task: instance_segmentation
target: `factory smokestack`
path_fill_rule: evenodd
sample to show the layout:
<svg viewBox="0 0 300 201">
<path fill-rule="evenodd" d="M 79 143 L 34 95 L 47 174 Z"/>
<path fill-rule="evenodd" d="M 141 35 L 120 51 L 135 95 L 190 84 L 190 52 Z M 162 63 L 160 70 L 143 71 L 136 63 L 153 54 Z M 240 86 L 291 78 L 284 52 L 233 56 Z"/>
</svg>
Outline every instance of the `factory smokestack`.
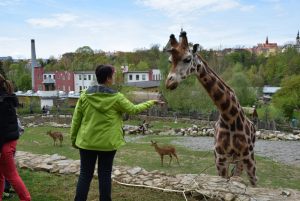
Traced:
<svg viewBox="0 0 300 201">
<path fill-rule="evenodd" d="M 35 40 L 33 39 L 31 39 L 31 62 L 32 78 L 32 90 L 34 90 L 34 69 L 35 67 L 39 67 L 40 66 L 36 59 L 35 43 Z"/>
</svg>

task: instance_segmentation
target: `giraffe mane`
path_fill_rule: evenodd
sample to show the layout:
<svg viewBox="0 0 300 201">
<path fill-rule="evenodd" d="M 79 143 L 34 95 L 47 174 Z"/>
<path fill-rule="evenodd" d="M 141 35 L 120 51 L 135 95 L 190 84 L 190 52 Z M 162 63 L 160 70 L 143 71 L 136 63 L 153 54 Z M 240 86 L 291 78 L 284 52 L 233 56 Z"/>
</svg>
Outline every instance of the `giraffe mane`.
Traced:
<svg viewBox="0 0 300 201">
<path fill-rule="evenodd" d="M 207 62 L 204 60 L 200 54 L 196 53 L 196 54 L 201 60 L 207 68 L 209 71 L 211 73 L 220 80 L 220 81 L 225 87 L 232 92 L 233 92 L 233 91 L 230 86 L 227 85 L 222 78 L 217 75 L 209 66 Z"/>
</svg>

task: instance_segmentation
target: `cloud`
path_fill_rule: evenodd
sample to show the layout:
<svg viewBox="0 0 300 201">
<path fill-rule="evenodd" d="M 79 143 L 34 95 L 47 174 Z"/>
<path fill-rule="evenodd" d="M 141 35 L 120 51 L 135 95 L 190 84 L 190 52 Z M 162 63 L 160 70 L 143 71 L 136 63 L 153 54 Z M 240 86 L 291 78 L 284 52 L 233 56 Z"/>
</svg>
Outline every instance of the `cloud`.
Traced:
<svg viewBox="0 0 300 201">
<path fill-rule="evenodd" d="M 21 1 L 19 0 L 0 0 L 0 6 L 4 6 L 2 7 L 14 5 L 19 3 Z"/>
<path fill-rule="evenodd" d="M 231 9 L 239 9 L 243 11 L 249 10 L 250 9 L 254 7 L 250 5 L 243 5 L 237 0 L 189 0 L 188 2 L 183 0 L 136 0 L 137 3 L 147 7 L 149 7 L 153 9 L 163 11 L 167 16 L 172 17 L 181 16 L 186 15 L 187 16 L 196 11 L 197 11 L 198 14 L 204 14 L 208 12 L 214 12 L 223 11 Z"/>
<path fill-rule="evenodd" d="M 74 22 L 78 17 L 75 15 L 66 13 L 62 13 L 60 14 L 53 14 L 52 17 L 48 18 L 31 18 L 26 20 L 26 22 L 34 26 L 39 27 L 46 28 L 63 27 L 67 25 L 69 23 Z"/>
<path fill-rule="evenodd" d="M 0 36 L 0 41 L 1 43 L 15 41 L 20 40 L 18 38 L 14 38 L 10 37 Z"/>
</svg>

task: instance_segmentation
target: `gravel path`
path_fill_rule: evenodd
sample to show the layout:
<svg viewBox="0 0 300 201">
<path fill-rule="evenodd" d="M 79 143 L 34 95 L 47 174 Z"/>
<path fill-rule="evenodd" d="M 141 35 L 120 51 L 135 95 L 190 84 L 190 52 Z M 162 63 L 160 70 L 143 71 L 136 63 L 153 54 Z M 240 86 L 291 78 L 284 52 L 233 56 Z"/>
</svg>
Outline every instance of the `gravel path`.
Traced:
<svg viewBox="0 0 300 201">
<path fill-rule="evenodd" d="M 290 165 L 294 165 L 300 167 L 300 141 L 274 141 L 258 140 L 255 145 L 255 154 L 262 156 L 267 157 L 275 161 L 281 162 Z M 194 150 L 200 150 L 202 151 L 213 150 L 213 146 L 214 140 L 212 137 L 181 137 L 176 140 L 172 141 L 172 144 L 178 144 Z"/>
</svg>

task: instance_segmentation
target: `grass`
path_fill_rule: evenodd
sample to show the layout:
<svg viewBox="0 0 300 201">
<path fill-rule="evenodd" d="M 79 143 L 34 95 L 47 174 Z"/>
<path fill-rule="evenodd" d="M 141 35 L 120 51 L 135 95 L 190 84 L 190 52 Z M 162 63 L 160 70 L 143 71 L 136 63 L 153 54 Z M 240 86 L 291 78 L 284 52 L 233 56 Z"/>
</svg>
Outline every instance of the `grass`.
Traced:
<svg viewBox="0 0 300 201">
<path fill-rule="evenodd" d="M 61 175 L 55 175 L 44 172 L 33 172 L 29 170 L 20 170 L 19 172 L 29 191 L 31 195 L 33 201 L 69 201 L 74 199 L 75 191 L 76 189 L 77 177 L 73 175 L 67 175 L 69 176 Z M 143 188 L 127 187 L 123 186 L 113 183 L 112 199 L 115 201 L 148 201 L 159 200 L 182 201 L 184 197 L 180 194 L 172 193 L 165 193 L 160 191 L 156 191 L 149 189 Z M 98 187 L 97 181 L 98 180 L 94 179 L 91 184 L 88 200 L 90 201 L 94 201 L 98 200 Z M 9 201 L 19 201 L 17 194 Z M 189 201 L 195 201 L 194 199 L 190 198 Z"/>
<path fill-rule="evenodd" d="M 181 165 L 179 166 L 173 161 L 171 167 L 167 165 L 169 158 L 165 156 L 165 166 L 161 167 L 159 156 L 151 145 L 150 140 L 154 140 L 158 141 L 159 145 L 169 144 L 174 140 L 180 140 L 184 137 L 168 136 L 160 136 L 154 135 L 145 137 L 130 141 L 117 152 L 114 165 L 124 165 L 133 167 L 138 166 L 150 171 L 155 170 L 163 171 L 170 174 L 188 173 L 197 174 L 203 173 L 207 174 L 216 175 L 216 169 L 214 165 L 214 159 L 212 151 L 203 152 L 190 150 L 180 146 L 176 145 L 179 160 Z M 20 170 L 22 176 L 33 197 L 33 200 L 46 201 L 72 200 L 74 193 L 77 180 L 77 177 L 72 175 L 66 176 L 59 176 L 41 172 L 33 172 L 26 170 Z M 77 150 L 71 147 L 70 137 L 68 133 L 70 129 L 64 128 L 52 128 L 52 131 L 62 131 L 65 137 L 62 148 L 58 146 L 54 147 L 52 139 L 45 134 L 51 127 L 35 127 L 33 128 L 26 128 L 24 134 L 19 140 L 17 149 L 21 151 L 26 151 L 38 154 L 57 154 L 65 156 L 72 159 L 79 159 L 79 154 Z M 257 163 L 258 187 L 277 188 L 290 188 L 300 190 L 300 168 L 286 165 L 272 161 L 266 158 L 256 156 Z M 113 185 L 113 194 L 114 200 L 143 200 L 183 200 L 182 195 L 165 193 L 148 189 L 125 187 L 115 184 Z M 90 194 L 91 198 L 88 200 L 97 200 L 97 182 L 93 181 Z M 244 173 L 244 179 L 248 184 L 248 180 Z M 126 197 L 123 199 L 122 196 Z"/>
</svg>

